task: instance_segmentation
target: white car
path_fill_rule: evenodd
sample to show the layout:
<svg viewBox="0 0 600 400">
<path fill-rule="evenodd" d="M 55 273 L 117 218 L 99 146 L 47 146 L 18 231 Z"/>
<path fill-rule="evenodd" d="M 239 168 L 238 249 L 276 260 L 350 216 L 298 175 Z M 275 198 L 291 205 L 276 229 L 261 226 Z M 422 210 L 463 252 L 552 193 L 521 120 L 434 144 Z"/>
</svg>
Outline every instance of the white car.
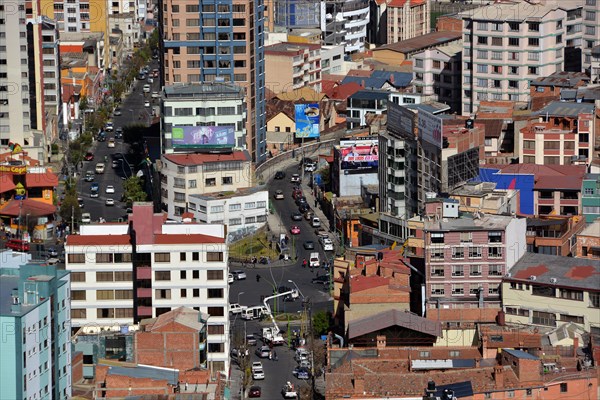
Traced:
<svg viewBox="0 0 600 400">
<path fill-rule="evenodd" d="M 151 84 L 155 81 L 154 80 L 152 77 L 148 76 L 147 81 L 147 82 Z"/>
<path fill-rule="evenodd" d="M 89 213 L 82 213 L 81 218 L 81 222 L 85 224 L 87 224 L 91 223 L 91 214 Z"/>
<path fill-rule="evenodd" d="M 105 206 L 114 206 L 115 203 L 114 199 L 111 198 L 107 198 L 105 202 Z"/>
<path fill-rule="evenodd" d="M 263 369 L 255 369 L 252 374 L 253 380 L 261 380 L 265 379 L 265 375 Z"/>
<path fill-rule="evenodd" d="M 231 272 L 235 280 L 245 280 L 247 277 L 246 273 L 244 271 L 240 270 L 235 270 Z"/>
<path fill-rule="evenodd" d="M 291 177 L 290 182 L 293 183 L 297 183 L 301 181 L 300 175 L 298 174 L 293 174 Z"/>
<path fill-rule="evenodd" d="M 331 239 L 327 238 L 321 238 L 320 240 L 324 250 L 327 251 L 333 251 L 334 249 L 333 243 Z"/>
<path fill-rule="evenodd" d="M 115 193 L 115 189 L 113 185 L 107 185 L 105 191 L 105 193 L 109 194 L 113 194 Z"/>
<path fill-rule="evenodd" d="M 262 362 L 258 361 L 254 362 L 253 362 L 251 366 L 252 371 L 254 371 L 258 369 L 262 370 L 263 368 Z"/>
<path fill-rule="evenodd" d="M 247 310 L 247 306 L 241 306 L 240 304 L 236 303 L 232 303 L 229 307 L 229 312 L 232 314 L 241 314 L 246 308 Z"/>
<path fill-rule="evenodd" d="M 284 194 L 282 190 L 277 190 L 274 195 L 274 198 L 277 200 L 283 200 L 284 198 Z"/>
<path fill-rule="evenodd" d="M 160 96 L 158 92 L 157 91 L 153 91 L 151 97 L 154 98 L 159 98 Z"/>
<path fill-rule="evenodd" d="M 143 92 L 146 93 L 150 93 L 150 90 L 151 88 L 149 84 L 145 84 L 143 87 Z"/>
<path fill-rule="evenodd" d="M 229 273 L 228 276 L 228 282 L 229 284 L 234 283 L 234 279 L 235 281 L 233 274 Z"/>
<path fill-rule="evenodd" d="M 110 138 L 107 144 L 107 147 L 112 148 L 116 147 L 115 146 L 115 139 L 111 138 L 111 140 Z"/>
<path fill-rule="evenodd" d="M 150 107 L 150 102 L 146 100 L 144 103 L 145 108 L 146 107 Z"/>
</svg>

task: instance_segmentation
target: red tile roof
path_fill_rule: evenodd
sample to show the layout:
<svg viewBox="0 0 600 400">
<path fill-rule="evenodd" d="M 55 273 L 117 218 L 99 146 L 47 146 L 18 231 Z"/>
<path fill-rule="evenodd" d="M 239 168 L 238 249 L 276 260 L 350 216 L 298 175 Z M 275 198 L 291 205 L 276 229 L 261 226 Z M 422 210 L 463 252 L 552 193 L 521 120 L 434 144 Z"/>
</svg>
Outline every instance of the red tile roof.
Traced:
<svg viewBox="0 0 600 400">
<path fill-rule="evenodd" d="M 43 173 L 30 173 L 26 174 L 26 188 L 41 187 L 58 187 L 58 176 L 51 172 L 45 172 Z"/>
<path fill-rule="evenodd" d="M 117 245 L 130 245 L 130 235 L 68 235 L 66 239 L 66 245 L 83 246 L 91 246 L 96 245 L 100 246 Z"/>
<path fill-rule="evenodd" d="M 374 288 L 388 285 L 391 279 L 379 276 L 366 276 L 358 275 L 350 278 L 350 292 L 355 293 Z"/>
<path fill-rule="evenodd" d="M 404 7 L 407 2 L 411 3 L 408 5 L 413 6 L 417 6 L 422 4 L 426 1 L 422 0 L 392 0 L 386 5 L 389 7 Z"/>
<path fill-rule="evenodd" d="M 154 244 L 192 244 L 225 243 L 225 239 L 223 238 L 200 234 L 155 234 L 154 237 Z"/>
<path fill-rule="evenodd" d="M 503 174 L 535 174 L 535 182 L 534 189 L 538 190 L 543 189 L 558 189 L 581 190 L 582 182 L 583 178 L 586 173 L 586 166 L 572 165 L 547 165 L 525 164 L 512 164 L 500 167 Z"/>
<path fill-rule="evenodd" d="M 250 157 L 247 151 L 236 151 L 226 154 L 198 153 L 174 154 L 165 154 L 164 158 L 176 164 L 186 166 L 200 165 L 210 163 L 233 161 L 250 161 Z"/>
<path fill-rule="evenodd" d="M 520 279 L 527 279 L 531 276 L 540 276 L 544 274 L 549 271 L 547 267 L 543 265 L 538 265 L 536 266 L 530 267 L 520 271 L 519 272 L 515 274 L 515 278 Z"/>
<path fill-rule="evenodd" d="M 337 86 L 332 87 L 327 89 L 323 89 L 323 93 L 325 93 L 330 100 L 346 101 L 349 97 L 363 88 L 363 86 L 356 82 L 349 82 L 349 83 Z"/>
<path fill-rule="evenodd" d="M 13 181 L 12 175 L 0 175 L 0 193 L 4 193 L 12 190 L 16 187 Z"/>
</svg>

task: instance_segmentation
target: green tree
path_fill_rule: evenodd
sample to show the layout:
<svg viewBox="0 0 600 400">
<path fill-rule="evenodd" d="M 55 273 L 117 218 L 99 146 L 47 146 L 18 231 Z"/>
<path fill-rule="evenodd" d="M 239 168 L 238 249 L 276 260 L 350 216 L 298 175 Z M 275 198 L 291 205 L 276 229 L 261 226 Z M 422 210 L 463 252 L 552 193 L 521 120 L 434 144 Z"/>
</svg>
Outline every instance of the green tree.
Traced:
<svg viewBox="0 0 600 400">
<path fill-rule="evenodd" d="M 132 176 L 124 181 L 123 184 L 124 192 L 123 197 L 126 203 L 129 208 L 135 202 L 139 202 L 146 201 L 147 195 L 142 186 L 142 182 L 140 178 L 136 176 Z"/>
<path fill-rule="evenodd" d="M 331 324 L 331 313 L 327 311 L 320 311 L 313 314 L 313 330 L 316 335 L 322 335 L 327 333 Z"/>
<path fill-rule="evenodd" d="M 72 221 L 79 223 L 81 216 L 81 210 L 77 198 L 77 192 L 72 189 L 67 192 L 61 204 L 59 213 L 63 221 L 70 225 Z"/>
</svg>

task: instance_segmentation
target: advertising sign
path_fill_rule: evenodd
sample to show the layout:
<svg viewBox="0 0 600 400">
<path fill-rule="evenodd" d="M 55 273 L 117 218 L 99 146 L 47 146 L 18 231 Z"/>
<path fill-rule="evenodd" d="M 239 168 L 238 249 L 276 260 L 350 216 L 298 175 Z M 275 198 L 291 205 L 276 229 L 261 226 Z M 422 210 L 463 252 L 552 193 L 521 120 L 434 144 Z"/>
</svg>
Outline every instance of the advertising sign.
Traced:
<svg viewBox="0 0 600 400">
<path fill-rule="evenodd" d="M 422 140 L 434 145 L 441 149 L 442 147 L 442 127 L 443 125 L 442 118 L 436 116 L 428 112 L 423 110 L 419 110 L 418 115 L 418 126 L 419 136 Z"/>
<path fill-rule="evenodd" d="M 346 173 L 363 173 L 376 172 L 378 168 L 378 139 L 369 139 L 365 140 L 340 141 L 340 148 L 341 170 L 350 171 L 356 171 Z"/>
<path fill-rule="evenodd" d="M 296 138 L 318 138 L 320 135 L 320 129 L 319 125 L 320 121 L 320 114 L 319 105 L 316 103 L 309 104 L 295 104 Z"/>
<path fill-rule="evenodd" d="M 388 109 L 387 130 L 392 133 L 399 136 L 404 139 L 411 140 L 415 140 L 414 129 L 414 125 L 415 113 L 405 107 L 394 103 L 388 103 Z"/>
<path fill-rule="evenodd" d="M 174 149 L 210 148 L 235 147 L 235 131 L 233 126 L 182 126 L 182 127 L 172 127 L 172 144 Z"/>
<path fill-rule="evenodd" d="M 6 172 L 14 174 L 21 175 L 26 173 L 26 166 L 18 166 L 4 165 L 0 165 L 0 172 Z"/>
</svg>

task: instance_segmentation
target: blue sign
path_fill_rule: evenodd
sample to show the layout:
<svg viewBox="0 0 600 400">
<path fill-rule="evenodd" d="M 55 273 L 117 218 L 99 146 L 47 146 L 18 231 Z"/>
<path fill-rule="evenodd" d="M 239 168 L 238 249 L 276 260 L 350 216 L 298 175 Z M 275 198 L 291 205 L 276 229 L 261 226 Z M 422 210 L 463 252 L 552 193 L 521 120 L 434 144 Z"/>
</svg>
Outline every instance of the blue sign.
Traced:
<svg viewBox="0 0 600 400">
<path fill-rule="evenodd" d="M 295 104 L 296 138 L 319 138 L 320 134 L 320 113 L 319 106 L 316 102 L 311 104 Z"/>
</svg>

